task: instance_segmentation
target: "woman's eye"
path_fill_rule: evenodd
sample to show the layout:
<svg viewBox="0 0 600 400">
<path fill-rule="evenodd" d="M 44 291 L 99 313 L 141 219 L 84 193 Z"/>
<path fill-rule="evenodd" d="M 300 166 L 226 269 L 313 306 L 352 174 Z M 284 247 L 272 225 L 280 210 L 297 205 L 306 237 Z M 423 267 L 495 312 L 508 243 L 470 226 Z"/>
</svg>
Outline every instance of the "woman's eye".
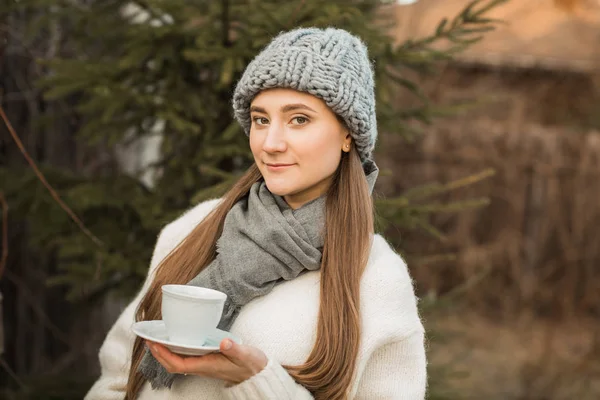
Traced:
<svg viewBox="0 0 600 400">
<path fill-rule="evenodd" d="M 292 120 L 292 124 L 295 125 L 302 125 L 307 123 L 308 121 L 309 120 L 305 117 L 298 116 L 300 117 L 294 117 Z"/>
<path fill-rule="evenodd" d="M 263 117 L 257 117 L 253 118 L 254 122 L 258 125 L 264 125 L 268 124 L 268 119 Z"/>
</svg>

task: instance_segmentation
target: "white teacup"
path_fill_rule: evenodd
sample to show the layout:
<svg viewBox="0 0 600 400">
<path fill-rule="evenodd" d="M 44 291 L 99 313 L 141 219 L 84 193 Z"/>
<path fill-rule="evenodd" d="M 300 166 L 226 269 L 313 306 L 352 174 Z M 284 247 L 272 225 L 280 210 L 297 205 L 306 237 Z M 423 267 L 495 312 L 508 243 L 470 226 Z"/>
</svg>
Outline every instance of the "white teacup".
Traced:
<svg viewBox="0 0 600 400">
<path fill-rule="evenodd" d="M 195 286 L 170 284 L 162 286 L 162 316 L 170 341 L 195 346 L 201 346 L 205 343 L 207 336 L 215 330 L 221 318 L 227 295 L 219 291 Z"/>
</svg>

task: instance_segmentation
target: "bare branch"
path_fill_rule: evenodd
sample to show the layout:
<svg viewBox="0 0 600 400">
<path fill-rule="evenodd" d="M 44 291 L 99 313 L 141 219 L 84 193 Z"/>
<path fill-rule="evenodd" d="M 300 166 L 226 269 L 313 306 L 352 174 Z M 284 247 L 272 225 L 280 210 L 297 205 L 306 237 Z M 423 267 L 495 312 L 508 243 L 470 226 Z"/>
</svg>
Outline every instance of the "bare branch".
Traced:
<svg viewBox="0 0 600 400">
<path fill-rule="evenodd" d="M 78 226 L 86 236 L 92 240 L 98 247 L 104 247 L 104 243 L 90 231 L 70 208 L 63 201 L 58 194 L 48 182 L 36 164 L 30 156 L 12 126 L 6 115 L 2 106 L 0 106 L 0 116 L 3 120 L 13 139 L 19 148 L 21 152 L 42 183 L 47 189 L 58 204 L 71 218 Z"/>
</svg>

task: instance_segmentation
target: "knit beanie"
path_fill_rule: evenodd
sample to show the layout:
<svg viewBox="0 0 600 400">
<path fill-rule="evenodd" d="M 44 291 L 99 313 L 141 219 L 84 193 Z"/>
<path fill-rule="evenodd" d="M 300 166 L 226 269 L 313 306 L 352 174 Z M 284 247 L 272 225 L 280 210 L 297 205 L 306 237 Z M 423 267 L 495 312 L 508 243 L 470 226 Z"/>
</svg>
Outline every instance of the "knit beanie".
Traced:
<svg viewBox="0 0 600 400">
<path fill-rule="evenodd" d="M 248 136 L 251 127 L 250 105 L 255 96 L 262 90 L 273 88 L 290 88 L 311 94 L 323 100 L 331 110 L 343 119 L 349 129 L 363 163 L 370 161 L 377 135 L 373 71 L 365 44 L 357 37 L 341 29 L 301 28 L 279 34 L 250 62 L 235 89 L 233 97 L 233 113 Z"/>
</svg>

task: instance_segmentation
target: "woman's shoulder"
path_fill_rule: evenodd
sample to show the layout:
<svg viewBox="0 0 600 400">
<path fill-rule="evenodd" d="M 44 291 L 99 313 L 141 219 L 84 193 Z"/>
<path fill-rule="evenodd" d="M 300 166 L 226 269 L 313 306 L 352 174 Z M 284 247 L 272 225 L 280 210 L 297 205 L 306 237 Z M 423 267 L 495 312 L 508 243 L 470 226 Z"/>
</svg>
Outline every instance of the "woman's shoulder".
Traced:
<svg viewBox="0 0 600 400">
<path fill-rule="evenodd" d="M 361 281 L 361 310 L 365 334 L 372 334 L 376 340 L 390 341 L 397 340 L 408 336 L 418 330 L 424 330 L 417 308 L 417 299 L 414 288 L 414 284 L 407 266 L 404 260 L 381 235 L 374 235 L 370 257 Z"/>
<path fill-rule="evenodd" d="M 377 286 L 381 289 L 388 287 L 398 288 L 398 286 L 410 286 L 412 291 L 413 282 L 408 269 L 407 265 L 404 260 L 387 241 L 385 238 L 378 234 L 373 237 L 368 263 L 363 276 L 363 281 L 368 284 Z"/>
</svg>

